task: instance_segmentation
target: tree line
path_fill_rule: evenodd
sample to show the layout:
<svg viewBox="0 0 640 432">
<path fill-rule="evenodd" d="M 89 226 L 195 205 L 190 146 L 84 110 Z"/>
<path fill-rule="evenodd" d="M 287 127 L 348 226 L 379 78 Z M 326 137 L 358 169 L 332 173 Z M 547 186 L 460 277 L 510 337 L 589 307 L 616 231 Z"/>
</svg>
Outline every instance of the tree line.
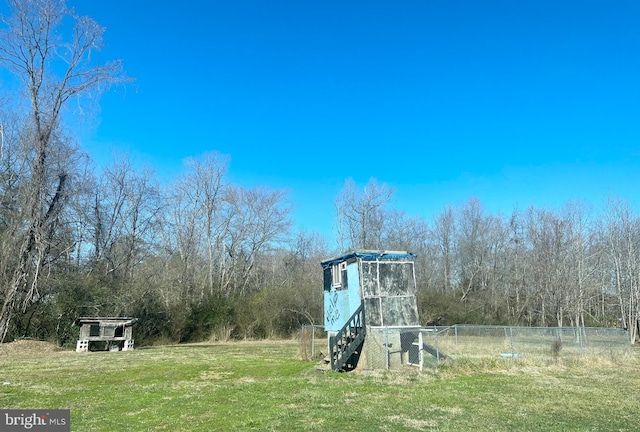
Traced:
<svg viewBox="0 0 640 432">
<path fill-rule="evenodd" d="M 640 217 L 625 199 L 611 197 L 600 209 L 584 202 L 568 202 L 559 209 L 539 208 L 515 209 L 509 214 L 492 214 L 486 211 L 479 199 L 473 198 L 456 207 L 448 206 L 429 220 L 411 216 L 387 207 L 394 190 L 373 180 L 360 192 L 349 180 L 336 202 L 337 232 L 342 234 L 340 242 L 351 248 L 380 249 L 396 248 L 417 253 L 416 269 L 422 324 L 449 324 L 462 323 L 540 326 L 594 326 L 627 328 L 633 341 L 637 339 L 640 319 Z"/>
<path fill-rule="evenodd" d="M 362 189 L 348 179 L 335 200 L 334 240 L 313 232 L 295 230 L 287 191 L 262 187 L 246 188 L 228 181 L 228 157 L 213 152 L 186 161 L 183 172 L 170 182 L 160 183 L 151 171 L 137 168 L 127 156 L 119 155 L 98 170 L 75 142 L 69 125 L 81 114 L 75 107 L 94 102 L 103 90 L 130 82 L 118 61 L 95 65 L 91 53 L 102 46 L 103 28 L 90 18 L 78 16 L 60 0 L 9 0 L 11 11 L 0 36 L 0 63 L 22 83 L 19 93 L 2 88 L 0 110 L 0 342 L 24 336 L 44 339 L 74 345 L 78 330 L 71 325 L 78 316 L 135 316 L 141 320 L 136 329 L 136 343 L 180 342 L 210 339 L 284 337 L 296 334 L 301 325 L 323 323 L 322 260 L 355 249 L 407 250 L 417 254 L 416 267 L 420 315 L 424 325 L 463 323 L 625 327 L 636 340 L 640 318 L 640 218 L 624 199 L 612 199 L 597 211 L 585 203 L 567 203 L 562 209 L 530 208 L 505 214 L 489 214 L 478 199 L 445 208 L 432 218 L 412 217 L 392 207 L 394 189 L 373 179 Z"/>
</svg>

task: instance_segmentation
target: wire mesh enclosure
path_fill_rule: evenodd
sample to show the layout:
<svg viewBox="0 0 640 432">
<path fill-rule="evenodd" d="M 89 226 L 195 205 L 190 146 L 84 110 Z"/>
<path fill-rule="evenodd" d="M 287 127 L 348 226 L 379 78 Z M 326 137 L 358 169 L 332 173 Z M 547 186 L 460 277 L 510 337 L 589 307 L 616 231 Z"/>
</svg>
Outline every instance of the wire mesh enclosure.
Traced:
<svg viewBox="0 0 640 432">
<path fill-rule="evenodd" d="M 629 353 L 631 349 L 631 345 L 627 331 L 617 328 L 569 327 L 531 327 L 485 326 L 456 325 L 449 327 L 437 329 L 431 332 L 430 340 L 436 341 L 443 351 L 450 351 L 452 355 L 469 357 L 498 356 L 505 358 L 526 358 L 536 360 L 563 359 L 591 356 L 609 356 L 613 357 Z"/>
<path fill-rule="evenodd" d="M 507 360 L 518 359 L 547 362 L 590 357 L 616 358 L 631 353 L 631 345 L 627 331 L 616 328 L 568 327 L 523 327 L 467 325 L 455 325 L 448 327 L 418 327 L 414 328 L 372 327 L 368 329 L 358 368 L 376 370 L 397 370 L 405 368 L 430 369 L 437 369 L 442 362 L 451 359 L 464 359 L 499 358 Z M 300 341 L 301 358 L 308 360 L 319 360 L 327 355 L 327 337 L 321 326 L 305 326 L 302 330 Z"/>
</svg>

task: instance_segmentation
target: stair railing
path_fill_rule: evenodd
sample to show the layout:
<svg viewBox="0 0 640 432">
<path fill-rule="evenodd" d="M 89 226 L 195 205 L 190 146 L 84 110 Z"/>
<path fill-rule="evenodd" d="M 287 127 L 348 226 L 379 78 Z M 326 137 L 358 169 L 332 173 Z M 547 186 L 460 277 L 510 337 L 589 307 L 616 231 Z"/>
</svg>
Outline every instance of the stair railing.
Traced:
<svg viewBox="0 0 640 432">
<path fill-rule="evenodd" d="M 357 350 L 361 345 L 364 340 L 366 333 L 365 316 L 364 303 L 361 303 L 359 307 L 347 321 L 340 331 L 330 338 L 331 362 L 331 368 L 334 370 L 343 370 L 349 359 Z"/>
</svg>

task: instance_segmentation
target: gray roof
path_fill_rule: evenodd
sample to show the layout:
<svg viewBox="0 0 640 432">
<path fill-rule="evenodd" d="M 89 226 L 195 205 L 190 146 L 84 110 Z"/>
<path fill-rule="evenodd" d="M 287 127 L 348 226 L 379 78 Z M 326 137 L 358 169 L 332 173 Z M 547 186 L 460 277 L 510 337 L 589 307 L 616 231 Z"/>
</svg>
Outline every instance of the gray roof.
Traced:
<svg viewBox="0 0 640 432">
<path fill-rule="evenodd" d="M 74 325 L 92 324 L 123 325 L 131 325 L 135 324 L 138 320 L 137 318 L 127 317 L 81 317 L 74 320 Z"/>
<path fill-rule="evenodd" d="M 326 268 L 330 266 L 354 257 L 369 261 L 389 259 L 414 259 L 417 255 L 404 251 L 395 251 L 373 250 L 355 250 L 339 257 L 321 262 L 322 267 Z"/>
</svg>

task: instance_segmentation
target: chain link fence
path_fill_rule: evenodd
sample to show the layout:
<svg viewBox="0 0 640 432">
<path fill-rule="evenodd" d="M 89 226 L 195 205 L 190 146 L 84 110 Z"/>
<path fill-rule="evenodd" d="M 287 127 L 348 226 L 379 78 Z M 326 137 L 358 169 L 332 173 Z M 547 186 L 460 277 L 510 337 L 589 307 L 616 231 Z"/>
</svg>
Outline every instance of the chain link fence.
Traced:
<svg viewBox="0 0 640 432">
<path fill-rule="evenodd" d="M 457 356 L 475 357 L 480 356 L 498 356 L 508 358 L 519 358 L 524 357 L 540 360 L 594 356 L 599 357 L 608 356 L 613 357 L 629 353 L 631 348 L 628 332 L 622 329 L 614 328 L 572 327 L 526 327 L 458 325 L 437 330 L 438 341 L 443 348 L 448 348 Z"/>
<path fill-rule="evenodd" d="M 357 368 L 376 370 L 396 370 L 404 368 L 437 369 L 441 362 L 451 359 L 477 359 L 488 358 L 523 359 L 548 362 L 578 358 L 594 357 L 615 358 L 631 353 L 631 345 L 627 331 L 615 328 L 569 327 L 529 327 L 462 325 L 456 325 L 448 327 L 411 328 L 375 327 L 369 328 Z M 327 336 L 322 326 L 304 326 L 301 333 L 300 344 L 300 357 L 306 360 L 317 360 L 327 357 Z"/>
<path fill-rule="evenodd" d="M 631 353 L 631 345 L 627 331 L 615 328 L 555 327 L 523 327 L 501 326 L 455 325 L 448 327 L 441 327 L 406 329 L 380 328 L 370 330 L 368 340 L 369 345 L 365 351 L 369 368 L 391 370 L 406 367 L 428 368 L 436 369 L 443 360 L 465 358 L 470 359 L 481 358 L 523 359 L 546 362 L 589 357 L 599 357 L 614 358 Z"/>
<path fill-rule="evenodd" d="M 328 337 L 323 325 L 303 325 L 300 333 L 299 350 L 300 359 L 307 361 L 315 361 L 323 359 L 328 356 Z"/>
</svg>

